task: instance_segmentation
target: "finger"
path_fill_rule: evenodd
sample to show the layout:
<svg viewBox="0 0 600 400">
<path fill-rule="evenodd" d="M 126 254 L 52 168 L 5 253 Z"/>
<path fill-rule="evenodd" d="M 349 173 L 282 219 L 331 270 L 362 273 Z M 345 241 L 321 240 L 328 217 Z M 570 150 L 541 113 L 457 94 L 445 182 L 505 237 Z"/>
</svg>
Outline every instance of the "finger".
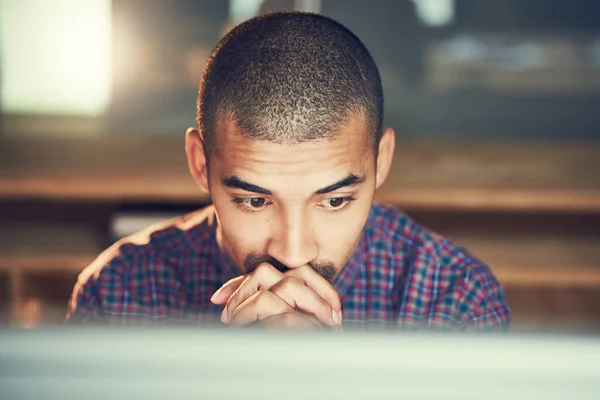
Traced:
<svg viewBox="0 0 600 400">
<path fill-rule="evenodd" d="M 233 312 L 236 308 L 250 297 L 260 290 L 268 290 L 275 284 L 285 277 L 283 274 L 271 265 L 267 263 L 262 263 L 247 277 L 229 297 L 227 301 L 227 304 L 222 314 L 222 322 L 227 323 Z"/>
<path fill-rule="evenodd" d="M 294 277 L 296 279 L 302 282 L 316 293 L 322 298 L 329 303 L 333 310 L 340 313 L 340 320 L 341 318 L 341 301 L 338 293 L 332 285 L 324 278 L 320 275 L 310 266 L 307 265 L 302 267 L 291 269 L 285 272 L 285 275 Z"/>
<path fill-rule="evenodd" d="M 279 314 L 271 316 L 260 321 L 259 326 L 270 329 L 316 330 L 322 330 L 322 326 L 316 321 L 297 312 L 289 312 L 287 313 Z"/>
<path fill-rule="evenodd" d="M 325 328 L 327 326 L 318 321 L 318 320 L 314 315 L 306 313 L 300 310 L 296 310 L 296 313 L 309 320 L 314 324 L 318 326 L 321 329 Z"/>
<path fill-rule="evenodd" d="M 247 299 L 233 311 L 229 321 L 229 325 L 236 326 L 247 325 L 257 321 L 263 320 L 274 315 L 291 312 L 295 311 L 287 303 L 269 290 L 262 290 L 258 291 Z"/>
<path fill-rule="evenodd" d="M 334 332 L 343 332 L 343 326 L 342 324 L 330 326 L 329 327 L 320 323 L 316 318 L 314 315 L 308 314 L 298 310 L 296 310 L 296 313 L 308 319 L 318 326 L 319 326 L 322 331 L 326 328 Z"/>
<path fill-rule="evenodd" d="M 225 304 L 231 295 L 243 282 L 246 279 L 247 275 L 243 275 L 232 279 L 227 282 L 212 295 L 210 301 L 215 304 Z"/>
<path fill-rule="evenodd" d="M 319 322 L 328 325 L 337 325 L 342 322 L 337 317 L 337 312 L 333 310 L 328 303 L 311 289 L 293 277 L 287 276 L 271 288 L 271 292 L 285 301 L 288 305 L 294 309 L 298 309 L 306 313 L 314 315 Z"/>
<path fill-rule="evenodd" d="M 326 328 L 334 332 L 343 332 L 343 325 L 341 324 L 337 325 L 329 326 L 324 325 L 319 322 L 314 315 L 308 314 L 298 310 L 295 312 L 310 320 L 315 324 L 316 324 L 323 330 Z"/>
</svg>

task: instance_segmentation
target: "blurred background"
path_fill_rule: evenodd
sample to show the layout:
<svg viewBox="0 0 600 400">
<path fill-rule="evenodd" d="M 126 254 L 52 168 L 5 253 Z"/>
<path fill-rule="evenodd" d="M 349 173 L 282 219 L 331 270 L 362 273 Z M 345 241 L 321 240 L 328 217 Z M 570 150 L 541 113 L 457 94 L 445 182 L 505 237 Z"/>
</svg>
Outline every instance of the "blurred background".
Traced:
<svg viewBox="0 0 600 400">
<path fill-rule="evenodd" d="M 77 274 L 112 242 L 156 221 L 207 205 L 210 200 L 196 188 L 187 170 L 183 145 L 185 128 L 195 125 L 195 100 L 201 71 L 214 46 L 233 25 L 267 11 L 296 9 L 321 13 L 344 23 L 364 41 L 378 63 L 384 81 L 386 123 L 397 131 L 397 151 L 390 179 L 377 194 L 378 199 L 400 206 L 426 227 L 451 237 L 489 265 L 504 285 L 513 313 L 513 332 L 535 331 L 600 333 L 600 2 L 585 0 L 281 0 L 0 0 L 0 324 L 32 328 L 61 322 Z"/>
</svg>

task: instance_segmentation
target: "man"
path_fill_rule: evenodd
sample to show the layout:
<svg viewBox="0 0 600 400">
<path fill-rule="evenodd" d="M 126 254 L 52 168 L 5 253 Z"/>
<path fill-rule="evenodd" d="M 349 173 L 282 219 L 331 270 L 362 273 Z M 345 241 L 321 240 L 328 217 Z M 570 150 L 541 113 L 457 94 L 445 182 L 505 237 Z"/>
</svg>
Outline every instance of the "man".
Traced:
<svg viewBox="0 0 600 400">
<path fill-rule="evenodd" d="M 275 13 L 249 20 L 233 29 L 215 49 L 203 73 L 197 104 L 198 129 L 189 129 L 186 135 L 186 150 L 190 172 L 199 186 L 210 194 L 213 206 L 151 228 L 116 243 L 82 273 L 73 293 L 67 317 L 70 321 L 138 322 L 208 322 L 218 319 L 230 326 L 254 325 L 302 329 L 354 327 L 403 327 L 480 330 L 502 330 L 507 328 L 511 314 L 501 287 L 488 268 L 451 242 L 428 231 L 392 207 L 371 204 L 376 189 L 386 180 L 394 153 L 394 130 L 382 128 L 383 98 L 380 78 L 376 65 L 364 45 L 348 29 L 321 15 L 298 13 Z"/>
</svg>

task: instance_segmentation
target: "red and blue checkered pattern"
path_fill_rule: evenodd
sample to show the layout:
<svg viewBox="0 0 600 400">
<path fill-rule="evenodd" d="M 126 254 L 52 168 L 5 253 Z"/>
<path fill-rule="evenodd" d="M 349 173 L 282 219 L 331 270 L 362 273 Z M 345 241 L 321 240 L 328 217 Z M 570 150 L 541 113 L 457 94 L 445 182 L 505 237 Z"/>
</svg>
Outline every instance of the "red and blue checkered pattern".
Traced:
<svg viewBox="0 0 600 400">
<path fill-rule="evenodd" d="M 345 327 L 354 328 L 394 327 L 413 329 L 429 328 L 448 330 L 507 330 L 510 320 L 510 311 L 501 286 L 488 267 L 450 240 L 437 235 L 420 226 L 405 214 L 390 206 L 373 205 L 357 249 L 334 283 L 342 300 Z M 217 243 L 213 206 L 151 228 L 119 242 L 100 255 L 80 276 L 74 289 L 66 319 L 73 322 L 140 323 L 217 323 L 223 307 L 210 303 L 210 297 L 223 283 L 239 274 L 227 254 L 220 249 Z"/>
</svg>

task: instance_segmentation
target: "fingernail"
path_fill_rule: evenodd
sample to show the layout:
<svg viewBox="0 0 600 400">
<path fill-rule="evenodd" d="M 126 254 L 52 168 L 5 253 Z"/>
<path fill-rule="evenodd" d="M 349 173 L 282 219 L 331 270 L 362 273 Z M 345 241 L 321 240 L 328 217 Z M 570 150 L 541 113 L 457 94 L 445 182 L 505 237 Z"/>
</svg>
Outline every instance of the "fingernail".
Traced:
<svg viewBox="0 0 600 400">
<path fill-rule="evenodd" d="M 221 317 L 221 322 L 223 323 L 227 323 L 228 319 L 227 306 L 224 307 Z"/>
<path fill-rule="evenodd" d="M 220 293 L 222 289 L 223 288 L 221 288 L 217 290 L 212 296 L 210 300 L 210 301 L 214 303 L 215 299 L 217 298 Z"/>
<path fill-rule="evenodd" d="M 332 319 L 335 325 L 341 325 L 342 320 L 341 311 L 339 312 L 335 312 L 335 310 L 332 310 Z"/>
</svg>

